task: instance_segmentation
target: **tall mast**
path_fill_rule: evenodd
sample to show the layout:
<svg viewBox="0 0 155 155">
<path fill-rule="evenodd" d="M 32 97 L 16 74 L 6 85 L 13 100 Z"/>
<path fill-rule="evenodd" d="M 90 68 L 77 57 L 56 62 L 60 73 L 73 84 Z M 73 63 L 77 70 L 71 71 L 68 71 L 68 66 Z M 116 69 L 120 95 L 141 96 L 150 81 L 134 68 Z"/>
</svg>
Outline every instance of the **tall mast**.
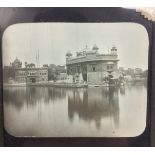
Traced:
<svg viewBox="0 0 155 155">
<path fill-rule="evenodd" d="M 37 52 L 36 54 L 36 67 L 38 67 L 38 63 L 37 58 L 38 60 L 37 56 Z"/>
<path fill-rule="evenodd" d="M 39 49 L 38 52 L 38 67 L 40 67 L 39 55 Z"/>
<path fill-rule="evenodd" d="M 40 67 L 39 62 L 39 49 L 38 52 L 36 54 L 36 63 L 38 69 Z"/>
</svg>

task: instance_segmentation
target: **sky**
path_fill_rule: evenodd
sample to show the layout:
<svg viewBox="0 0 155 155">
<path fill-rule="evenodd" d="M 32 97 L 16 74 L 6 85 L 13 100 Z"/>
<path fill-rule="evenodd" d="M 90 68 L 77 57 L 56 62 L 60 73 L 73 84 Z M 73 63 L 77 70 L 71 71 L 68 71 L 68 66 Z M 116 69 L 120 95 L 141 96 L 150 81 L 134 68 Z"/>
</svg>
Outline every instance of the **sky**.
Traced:
<svg viewBox="0 0 155 155">
<path fill-rule="evenodd" d="M 36 56 L 39 52 L 39 63 L 41 67 L 44 64 L 48 64 L 65 65 L 66 61 L 66 57 L 65 56 L 68 51 L 71 51 L 75 57 L 76 52 L 84 49 L 86 45 L 91 48 L 92 48 L 95 43 L 99 48 L 99 53 L 104 54 L 108 53 L 108 52 L 114 44 L 118 50 L 117 52 L 119 60 L 118 66 L 126 68 L 137 68 L 148 69 L 148 48 L 149 44 L 147 31 L 142 25 L 134 23 L 24 23 L 20 24 L 15 24 L 8 27 L 5 31 L 3 35 L 3 43 L 2 41 L 3 49 L 3 65 L 8 65 L 13 62 L 16 57 L 22 61 L 24 68 L 24 62 L 32 63 L 36 63 Z"/>
</svg>

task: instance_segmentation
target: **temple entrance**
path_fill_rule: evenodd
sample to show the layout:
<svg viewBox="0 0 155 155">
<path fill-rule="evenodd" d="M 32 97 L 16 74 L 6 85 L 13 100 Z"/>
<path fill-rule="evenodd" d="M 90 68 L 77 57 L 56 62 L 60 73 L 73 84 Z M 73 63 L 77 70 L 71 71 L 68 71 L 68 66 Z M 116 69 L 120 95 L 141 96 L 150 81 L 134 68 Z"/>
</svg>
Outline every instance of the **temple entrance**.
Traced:
<svg viewBox="0 0 155 155">
<path fill-rule="evenodd" d="M 31 82 L 34 83 L 36 82 L 36 79 L 34 78 L 30 78 Z"/>
<path fill-rule="evenodd" d="M 87 82 L 87 74 L 84 74 L 83 72 L 82 77 L 83 75 L 83 80 Z"/>
<path fill-rule="evenodd" d="M 83 80 L 87 82 L 87 65 L 85 64 L 83 65 L 82 66 L 82 74 Z"/>
</svg>

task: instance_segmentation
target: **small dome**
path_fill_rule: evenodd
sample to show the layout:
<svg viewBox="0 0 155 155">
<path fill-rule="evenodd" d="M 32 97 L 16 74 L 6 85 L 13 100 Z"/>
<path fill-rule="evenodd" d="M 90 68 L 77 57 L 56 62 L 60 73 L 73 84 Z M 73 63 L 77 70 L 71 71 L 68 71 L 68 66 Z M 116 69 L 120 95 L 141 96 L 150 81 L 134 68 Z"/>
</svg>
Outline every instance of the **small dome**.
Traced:
<svg viewBox="0 0 155 155">
<path fill-rule="evenodd" d="M 114 45 L 111 49 L 111 51 L 117 51 L 116 45 L 115 47 Z"/>
<path fill-rule="evenodd" d="M 66 53 L 67 58 L 68 57 L 71 57 L 72 55 L 72 53 L 70 51 Z"/>
<path fill-rule="evenodd" d="M 98 49 L 97 45 L 94 45 L 92 49 L 93 50 L 98 50 L 99 48 Z"/>
<path fill-rule="evenodd" d="M 20 62 L 20 60 L 16 57 L 17 58 L 13 61 L 16 62 Z"/>
</svg>

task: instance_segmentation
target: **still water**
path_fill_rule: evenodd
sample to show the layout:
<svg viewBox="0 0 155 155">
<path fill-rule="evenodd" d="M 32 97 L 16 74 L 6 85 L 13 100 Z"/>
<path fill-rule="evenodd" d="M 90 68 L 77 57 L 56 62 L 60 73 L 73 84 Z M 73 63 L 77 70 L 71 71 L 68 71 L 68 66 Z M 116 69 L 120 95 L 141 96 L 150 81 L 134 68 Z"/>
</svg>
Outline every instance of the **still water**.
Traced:
<svg viewBox="0 0 155 155">
<path fill-rule="evenodd" d="M 84 88 L 63 88 L 41 87 L 10 87 L 4 88 L 4 116 L 5 128 L 10 135 L 17 136 L 26 136 L 49 137 L 126 137 L 137 136 L 143 132 L 145 128 L 146 122 L 147 91 L 146 86 L 142 84 L 138 85 L 134 85 L 119 87 L 120 88 L 114 87 L 106 87 L 98 88 L 100 87 Z"/>
</svg>

